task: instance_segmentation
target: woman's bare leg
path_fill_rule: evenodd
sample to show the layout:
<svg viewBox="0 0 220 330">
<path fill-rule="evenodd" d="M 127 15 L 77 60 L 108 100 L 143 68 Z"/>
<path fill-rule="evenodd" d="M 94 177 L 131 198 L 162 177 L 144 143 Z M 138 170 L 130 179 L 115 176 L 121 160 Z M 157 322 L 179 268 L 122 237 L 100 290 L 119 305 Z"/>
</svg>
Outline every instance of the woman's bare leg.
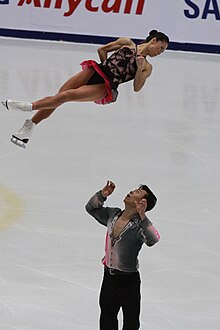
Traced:
<svg viewBox="0 0 220 330">
<path fill-rule="evenodd" d="M 38 101 L 32 103 L 33 110 L 49 109 L 53 109 L 58 107 L 64 103 L 71 101 L 76 101 L 80 102 L 93 101 L 97 100 L 105 96 L 106 94 L 106 89 L 104 84 L 99 84 L 95 85 L 85 85 L 80 87 L 76 89 L 71 89 L 61 92 L 60 92 L 53 96 L 49 96 L 42 99 Z"/>
<path fill-rule="evenodd" d="M 34 124 L 37 124 L 51 115 L 59 105 L 69 101 L 94 101 L 103 98 L 107 94 L 105 84 L 87 85 L 88 79 L 94 74 L 94 69 L 88 69 L 81 72 L 76 75 L 68 80 L 60 89 L 58 93 L 54 96 L 44 98 L 38 101 L 32 103 L 33 110 L 37 110 L 36 114 L 32 117 L 31 121 L 27 119 L 24 124 L 16 133 L 12 135 L 11 141 L 17 145 L 25 148 L 29 140 L 34 128 Z"/>
<path fill-rule="evenodd" d="M 38 110 L 35 114 L 31 119 L 33 123 L 37 125 L 39 123 L 43 120 L 48 118 L 56 109 L 56 108 L 52 109 L 46 109 Z"/>
<path fill-rule="evenodd" d="M 63 94 L 59 95 L 61 93 L 70 90 L 78 89 L 86 84 L 91 77 L 95 71 L 91 68 L 85 70 L 80 72 L 72 77 L 64 83 L 62 87 L 60 88 L 58 93 L 54 96 L 44 98 L 38 101 L 32 103 L 33 107 L 33 110 L 38 110 L 34 116 L 32 117 L 32 121 L 36 124 L 47 118 L 54 112 L 57 107 L 58 106 L 67 101 L 65 101 L 67 95 Z M 93 96 L 97 94 L 98 95 L 96 99 L 103 97 L 106 95 L 106 89 L 103 96 L 103 93 L 99 94 L 100 92 L 95 91 L 88 89 L 87 94 L 94 93 Z M 59 104 L 55 103 L 55 105 L 50 108 L 51 104 L 50 103 L 55 101 L 56 103 L 59 98 L 62 102 Z M 73 96 L 73 99 L 69 100 L 76 101 L 78 100 L 74 98 L 77 96 Z M 88 99 L 84 101 L 94 101 L 93 97 L 92 100 Z M 103 89 L 102 85 L 101 84 L 99 88 Z M 77 94 L 79 97 L 79 90 Z M 79 101 L 83 101 L 83 100 L 79 100 Z M 89 95 L 86 96 L 89 97 Z M 101 95 L 101 97 L 98 96 Z"/>
</svg>

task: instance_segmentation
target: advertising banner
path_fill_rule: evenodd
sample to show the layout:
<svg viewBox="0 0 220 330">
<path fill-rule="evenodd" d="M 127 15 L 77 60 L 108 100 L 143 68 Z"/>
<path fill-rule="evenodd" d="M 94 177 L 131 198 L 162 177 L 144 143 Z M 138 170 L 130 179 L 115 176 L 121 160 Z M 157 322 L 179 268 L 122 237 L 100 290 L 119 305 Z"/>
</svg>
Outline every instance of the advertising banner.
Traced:
<svg viewBox="0 0 220 330">
<path fill-rule="evenodd" d="M 171 48 L 176 49 L 195 50 L 220 52 L 220 0 L 0 0 L 0 35 L 7 35 L 24 37 L 76 41 L 93 42 L 102 43 L 114 38 L 121 36 L 125 36 L 140 40 L 145 39 L 149 31 L 153 29 L 159 30 L 165 33 L 170 37 L 171 43 Z"/>
</svg>

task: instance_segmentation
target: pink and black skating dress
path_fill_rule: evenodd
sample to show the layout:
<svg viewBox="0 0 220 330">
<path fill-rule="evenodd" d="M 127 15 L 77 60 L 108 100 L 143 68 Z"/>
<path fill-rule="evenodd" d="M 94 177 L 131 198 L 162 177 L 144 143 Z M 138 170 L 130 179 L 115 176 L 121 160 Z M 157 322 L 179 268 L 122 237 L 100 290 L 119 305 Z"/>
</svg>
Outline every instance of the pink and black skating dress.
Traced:
<svg viewBox="0 0 220 330">
<path fill-rule="evenodd" d="M 136 59 L 137 53 L 137 45 L 135 48 L 123 47 L 118 50 L 111 55 L 108 59 L 103 62 L 99 64 L 92 60 L 87 60 L 81 63 L 82 69 L 90 68 L 94 68 L 95 71 L 93 75 L 89 80 L 87 84 L 89 85 L 98 84 L 105 84 L 107 95 L 103 98 L 99 100 L 95 101 L 95 103 L 102 104 L 106 104 L 111 103 L 116 101 L 118 94 L 117 88 L 119 84 L 133 80 L 135 76 L 137 69 Z"/>
</svg>

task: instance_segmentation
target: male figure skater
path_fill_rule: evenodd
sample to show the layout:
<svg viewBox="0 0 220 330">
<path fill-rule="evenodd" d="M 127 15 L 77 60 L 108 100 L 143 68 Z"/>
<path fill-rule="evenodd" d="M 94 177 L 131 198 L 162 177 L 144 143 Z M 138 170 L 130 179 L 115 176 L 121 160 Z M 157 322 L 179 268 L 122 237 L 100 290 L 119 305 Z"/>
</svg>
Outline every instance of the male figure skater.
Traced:
<svg viewBox="0 0 220 330">
<path fill-rule="evenodd" d="M 118 321 L 117 316 L 121 307 L 123 314 L 123 330 L 138 330 L 140 326 L 139 316 L 140 314 L 140 302 L 141 298 L 140 291 L 140 275 L 138 269 L 138 254 L 144 242 L 148 246 L 152 246 L 159 241 L 160 237 L 158 233 L 144 212 L 151 210 L 155 206 L 157 199 L 151 190 L 146 185 L 142 185 L 138 188 L 129 192 L 124 199 L 125 210 L 115 207 L 104 207 L 103 205 L 108 196 L 112 194 L 115 188 L 115 184 L 111 181 L 107 181 L 107 184 L 90 199 L 86 205 L 87 212 L 91 215 L 101 224 L 107 227 L 105 251 L 105 255 L 102 261 L 104 268 L 104 275 L 100 295 L 100 307 L 101 311 L 100 320 L 100 330 L 118 330 Z"/>
</svg>

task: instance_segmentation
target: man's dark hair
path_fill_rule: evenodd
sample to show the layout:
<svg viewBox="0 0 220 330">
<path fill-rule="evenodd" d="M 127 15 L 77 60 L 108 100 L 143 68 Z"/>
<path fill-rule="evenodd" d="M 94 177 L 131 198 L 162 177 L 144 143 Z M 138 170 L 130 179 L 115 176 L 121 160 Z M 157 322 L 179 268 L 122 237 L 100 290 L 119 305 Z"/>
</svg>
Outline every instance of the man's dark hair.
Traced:
<svg viewBox="0 0 220 330">
<path fill-rule="evenodd" d="M 147 202 L 147 206 L 146 211 L 149 211 L 154 208 L 155 205 L 157 201 L 157 198 L 147 185 L 141 185 L 140 184 L 139 189 L 145 190 L 147 194 L 146 195 L 144 198 L 146 198 Z"/>
</svg>

